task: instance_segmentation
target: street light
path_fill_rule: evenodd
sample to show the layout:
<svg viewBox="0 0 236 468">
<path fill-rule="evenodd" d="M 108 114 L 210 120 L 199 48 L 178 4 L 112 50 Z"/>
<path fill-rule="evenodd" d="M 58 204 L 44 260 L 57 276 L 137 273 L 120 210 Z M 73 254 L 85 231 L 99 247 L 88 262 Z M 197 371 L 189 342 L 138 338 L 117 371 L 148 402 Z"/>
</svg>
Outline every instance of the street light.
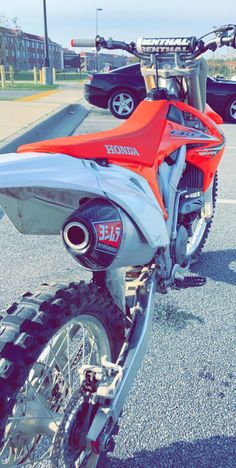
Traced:
<svg viewBox="0 0 236 468">
<path fill-rule="evenodd" d="M 104 10 L 101 8 L 96 8 L 96 37 L 98 34 L 98 12 L 99 12 Z M 95 64 L 96 72 L 98 69 L 98 53 L 96 49 L 96 56 L 95 54 L 96 59 Z"/>
<path fill-rule="evenodd" d="M 44 20 L 44 57 L 45 55 L 44 59 L 45 63 L 44 62 L 45 67 L 49 67 L 50 66 L 49 55 L 48 40 L 47 23 L 46 3 L 46 0 L 43 0 L 43 4 Z"/>
<path fill-rule="evenodd" d="M 46 4 L 46 0 L 43 0 L 43 4 L 44 24 L 44 60 L 43 79 L 43 83 L 46 84 L 52 84 L 53 80 L 52 79 L 52 69 L 50 68 L 49 51 L 48 41 L 47 22 Z"/>
</svg>

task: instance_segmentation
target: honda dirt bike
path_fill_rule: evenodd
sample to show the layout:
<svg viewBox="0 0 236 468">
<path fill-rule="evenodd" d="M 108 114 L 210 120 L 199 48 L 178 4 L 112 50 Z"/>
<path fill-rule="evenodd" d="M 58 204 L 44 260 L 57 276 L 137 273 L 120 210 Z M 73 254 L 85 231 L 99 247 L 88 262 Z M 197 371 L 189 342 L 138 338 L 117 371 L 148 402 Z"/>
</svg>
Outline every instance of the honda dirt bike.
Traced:
<svg viewBox="0 0 236 468">
<path fill-rule="evenodd" d="M 210 230 L 216 200 L 217 182 L 217 168 L 224 150 L 225 140 L 220 128 L 221 118 L 206 105 L 206 63 L 201 56 L 204 52 L 226 45 L 236 48 L 236 25 L 226 25 L 199 39 L 193 37 L 171 38 L 141 38 L 135 43 L 128 44 L 96 37 L 96 48 L 119 49 L 127 51 L 139 58 L 148 96 L 137 108 L 131 117 L 118 128 L 104 132 L 39 142 L 21 146 L 16 154 L 8 154 L 0 158 L 0 204 L 17 229 L 24 234 L 61 234 L 64 245 L 80 266 L 92 272 L 92 281 L 88 284 L 81 282 L 43 284 L 35 294 L 27 293 L 9 307 L 2 319 L 0 327 L 0 466 L 43 466 L 62 467 L 95 466 L 101 453 L 112 450 L 119 417 L 146 350 L 151 327 L 155 292 L 167 293 L 168 289 L 202 286 L 206 279 L 196 276 L 185 276 L 191 264 L 200 254 Z M 73 41 L 74 46 L 94 46 L 94 41 Z"/>
</svg>

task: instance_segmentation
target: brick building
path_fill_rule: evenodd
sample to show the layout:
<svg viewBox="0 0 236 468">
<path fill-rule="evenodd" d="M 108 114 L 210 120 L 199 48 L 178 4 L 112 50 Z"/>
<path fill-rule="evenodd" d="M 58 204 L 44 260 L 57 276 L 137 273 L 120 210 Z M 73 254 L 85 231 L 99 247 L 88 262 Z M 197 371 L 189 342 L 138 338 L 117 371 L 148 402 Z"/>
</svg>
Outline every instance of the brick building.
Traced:
<svg viewBox="0 0 236 468">
<path fill-rule="evenodd" d="M 127 65 L 128 61 L 128 56 L 111 54 L 100 53 L 99 52 L 97 57 L 98 59 L 98 70 L 103 70 L 110 67 L 111 68 L 116 68 L 121 67 Z M 96 56 L 95 52 L 81 52 L 80 55 L 81 66 L 81 70 L 87 72 L 94 71 L 96 68 Z"/>
<path fill-rule="evenodd" d="M 35 66 L 41 69 L 44 65 L 44 37 L 24 32 L 20 29 L 11 29 L 3 27 L 0 27 L 0 63 L 7 68 L 12 64 L 15 70 L 30 70 Z M 62 46 L 48 39 L 49 47 L 49 55 L 50 65 L 58 70 L 62 70 Z"/>
</svg>

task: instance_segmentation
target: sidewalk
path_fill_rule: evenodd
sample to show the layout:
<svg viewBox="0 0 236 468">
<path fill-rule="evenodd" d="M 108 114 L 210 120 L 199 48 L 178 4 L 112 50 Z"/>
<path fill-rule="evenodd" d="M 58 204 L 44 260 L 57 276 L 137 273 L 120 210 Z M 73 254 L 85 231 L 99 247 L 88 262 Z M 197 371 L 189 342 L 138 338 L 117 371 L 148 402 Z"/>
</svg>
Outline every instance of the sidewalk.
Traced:
<svg viewBox="0 0 236 468">
<path fill-rule="evenodd" d="M 28 93 L 29 95 L 18 98 L 14 100 L 14 94 L 10 95 L 8 90 L 9 100 L 0 100 L 0 148 L 4 147 L 39 124 L 71 105 L 79 103 L 83 97 L 83 87 L 78 83 L 67 83 L 55 90 L 33 93 Z"/>
</svg>

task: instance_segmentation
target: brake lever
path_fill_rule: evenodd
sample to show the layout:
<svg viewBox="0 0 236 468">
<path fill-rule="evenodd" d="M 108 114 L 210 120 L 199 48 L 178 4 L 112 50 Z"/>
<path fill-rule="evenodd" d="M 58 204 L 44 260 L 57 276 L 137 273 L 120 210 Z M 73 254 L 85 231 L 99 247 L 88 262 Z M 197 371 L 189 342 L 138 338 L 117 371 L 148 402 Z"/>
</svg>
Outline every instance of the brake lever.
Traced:
<svg viewBox="0 0 236 468">
<path fill-rule="evenodd" d="M 231 30 L 232 29 L 233 29 L 235 34 L 236 30 L 236 25 L 232 24 L 227 24 L 229 25 L 224 25 L 218 28 L 214 29 L 213 33 L 214 31 L 214 33 L 219 32 L 227 32 Z"/>
</svg>

